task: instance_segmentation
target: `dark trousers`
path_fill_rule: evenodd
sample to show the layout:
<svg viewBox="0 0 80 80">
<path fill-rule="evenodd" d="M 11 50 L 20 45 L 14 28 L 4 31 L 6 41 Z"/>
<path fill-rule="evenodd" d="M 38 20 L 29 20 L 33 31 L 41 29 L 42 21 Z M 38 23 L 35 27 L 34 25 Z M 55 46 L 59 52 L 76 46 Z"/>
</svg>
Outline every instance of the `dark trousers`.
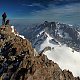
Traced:
<svg viewBox="0 0 80 80">
<path fill-rule="evenodd" d="M 5 18 L 3 18 L 2 21 L 2 25 L 5 25 Z"/>
</svg>

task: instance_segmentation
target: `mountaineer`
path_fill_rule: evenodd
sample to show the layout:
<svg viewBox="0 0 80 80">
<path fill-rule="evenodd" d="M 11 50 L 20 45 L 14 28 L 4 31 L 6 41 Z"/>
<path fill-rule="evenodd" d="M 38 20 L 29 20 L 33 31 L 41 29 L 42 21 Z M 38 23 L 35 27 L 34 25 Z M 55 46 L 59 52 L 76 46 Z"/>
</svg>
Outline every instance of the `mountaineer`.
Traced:
<svg viewBox="0 0 80 80">
<path fill-rule="evenodd" d="M 5 12 L 2 14 L 2 25 L 5 25 L 5 21 L 7 16 Z"/>
</svg>

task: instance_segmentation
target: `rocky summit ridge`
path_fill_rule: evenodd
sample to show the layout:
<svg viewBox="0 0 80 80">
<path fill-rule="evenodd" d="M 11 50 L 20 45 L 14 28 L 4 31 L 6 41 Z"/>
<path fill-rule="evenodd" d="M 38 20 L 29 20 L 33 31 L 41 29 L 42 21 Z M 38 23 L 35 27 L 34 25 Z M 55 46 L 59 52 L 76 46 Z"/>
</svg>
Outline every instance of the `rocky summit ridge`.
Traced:
<svg viewBox="0 0 80 80">
<path fill-rule="evenodd" d="M 28 40 L 28 39 L 23 38 L 22 36 L 18 34 L 14 28 L 9 25 L 6 27 L 1 26 L 0 31 L 0 80 L 80 80 L 80 78 L 78 77 L 74 77 L 72 73 L 72 72 L 65 70 L 61 70 L 57 63 L 55 63 L 47 58 L 48 57 L 43 54 L 44 53 L 38 54 L 38 52 L 34 49 L 33 49 L 31 44 Z"/>
</svg>

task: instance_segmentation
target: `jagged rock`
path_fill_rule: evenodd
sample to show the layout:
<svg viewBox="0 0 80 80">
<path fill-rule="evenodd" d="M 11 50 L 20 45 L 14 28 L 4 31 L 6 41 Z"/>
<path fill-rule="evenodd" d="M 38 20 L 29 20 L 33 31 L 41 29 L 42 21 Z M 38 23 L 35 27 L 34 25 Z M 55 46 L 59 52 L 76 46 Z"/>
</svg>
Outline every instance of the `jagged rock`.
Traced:
<svg viewBox="0 0 80 80">
<path fill-rule="evenodd" d="M 45 52 L 52 49 L 51 48 L 50 46 L 46 47 L 40 52 L 40 56 L 41 55 Z"/>
<path fill-rule="evenodd" d="M 2 42 L 0 49 L 1 47 L 1 53 L 2 53 L 1 55 L 0 53 L 1 57 L 0 56 L 1 60 L 3 60 L 3 61 L 0 61 L 0 79 L 3 80 L 80 80 L 79 77 L 75 78 L 70 71 L 63 70 L 63 72 L 58 65 L 59 64 L 57 64 L 50 60 L 48 60 L 47 56 L 43 55 L 45 54 L 41 55 L 38 55 L 37 51 L 35 51 L 32 47 L 30 42 L 26 39 L 22 39 L 21 37 L 17 36 L 13 33 L 11 32 L 11 28 L 9 27 L 5 27 L 5 30 L 4 30 L 0 28 L 0 35 L 1 33 L 4 37 L 4 40 L 0 42 Z M 52 48 L 48 47 L 44 50 L 52 50 L 50 49 Z M 2 56 L 3 54 L 3 58 L 5 59 L 2 59 Z M 38 56 L 33 56 L 36 55 Z"/>
<path fill-rule="evenodd" d="M 34 56 L 39 56 L 38 51 L 37 53 L 36 49 L 34 49 Z"/>
</svg>

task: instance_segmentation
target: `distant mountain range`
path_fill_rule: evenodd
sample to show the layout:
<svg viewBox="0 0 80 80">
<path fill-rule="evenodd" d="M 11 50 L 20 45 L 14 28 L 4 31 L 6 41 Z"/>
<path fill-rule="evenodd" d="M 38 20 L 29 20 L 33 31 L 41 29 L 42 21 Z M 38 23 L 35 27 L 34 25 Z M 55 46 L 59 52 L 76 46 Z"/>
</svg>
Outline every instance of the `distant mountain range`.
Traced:
<svg viewBox="0 0 80 80">
<path fill-rule="evenodd" d="M 74 26 L 69 24 L 65 24 L 56 22 L 51 22 L 45 21 L 44 23 L 38 26 L 27 28 L 26 28 L 23 30 L 22 30 L 21 34 L 23 35 L 31 41 L 33 47 L 40 53 L 44 53 L 49 59 L 54 61 L 58 63 L 61 68 L 61 69 L 65 69 L 65 68 L 70 70 L 71 71 L 72 71 L 75 76 L 80 76 L 80 71 L 79 73 L 78 69 L 80 66 L 79 67 L 80 49 L 80 27 L 78 26 Z"/>
<path fill-rule="evenodd" d="M 37 26 L 37 25 L 33 27 L 30 27 L 22 29 L 22 31 L 20 33 L 29 39 L 32 43 L 33 47 L 35 47 L 40 43 L 44 42 L 47 37 L 48 36 L 44 33 L 48 33 L 51 37 L 56 39 L 62 44 L 67 44 L 67 46 L 68 46 L 75 49 L 77 51 L 79 51 L 80 49 L 80 44 L 79 46 L 80 42 L 80 27 L 75 25 L 66 24 L 55 22 L 48 22 L 46 21 L 42 24 Z"/>
</svg>

